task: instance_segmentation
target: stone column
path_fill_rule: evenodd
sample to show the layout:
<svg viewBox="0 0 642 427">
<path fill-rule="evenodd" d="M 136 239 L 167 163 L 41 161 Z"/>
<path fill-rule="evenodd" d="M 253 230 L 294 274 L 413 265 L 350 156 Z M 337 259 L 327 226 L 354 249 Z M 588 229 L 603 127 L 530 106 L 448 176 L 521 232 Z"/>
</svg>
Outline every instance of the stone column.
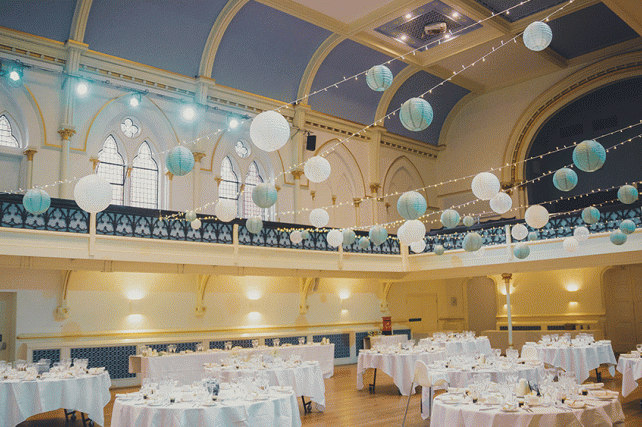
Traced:
<svg viewBox="0 0 642 427">
<path fill-rule="evenodd" d="M 207 154 L 200 152 L 193 152 L 195 162 L 193 174 L 193 209 L 197 209 L 198 207 L 202 206 L 201 199 L 202 190 L 201 185 L 201 161 Z"/>
<path fill-rule="evenodd" d="M 293 223 L 298 224 L 299 219 L 300 201 L 300 177 L 304 174 L 303 170 L 295 170 L 291 172 L 291 173 L 295 181 L 295 185 L 293 197 L 293 205 L 294 203 L 293 212 L 294 212 L 293 217 Z"/>
<path fill-rule="evenodd" d="M 353 202 L 355 208 L 356 216 L 356 226 L 360 226 L 361 224 L 360 211 L 360 207 L 361 199 L 355 198 L 354 197 Z"/>
<path fill-rule="evenodd" d="M 37 151 L 33 149 L 28 149 L 23 152 L 23 153 L 27 158 L 27 189 L 31 189 L 33 186 L 33 159 L 34 155 Z"/>
<path fill-rule="evenodd" d="M 172 210 L 173 202 L 173 195 L 172 180 L 174 175 L 171 172 L 167 171 L 166 174 L 168 178 L 168 183 L 167 196 L 168 194 L 166 209 L 168 210 Z"/>
<path fill-rule="evenodd" d="M 371 182 L 370 187 L 372 198 L 372 213 L 373 225 L 378 223 L 379 222 L 378 215 L 378 189 L 381 187 L 379 183 L 372 183 Z"/>
<path fill-rule="evenodd" d="M 74 129 L 68 128 L 63 128 L 58 131 L 61 138 L 61 152 L 60 175 L 60 181 L 67 181 L 69 178 L 69 166 L 70 142 L 70 138 L 76 133 Z M 59 195 L 60 198 L 68 199 L 72 198 L 70 183 L 66 182 L 61 184 Z"/>
<path fill-rule="evenodd" d="M 512 278 L 512 274 L 508 273 L 503 273 L 502 278 L 505 282 L 507 310 L 508 335 L 508 344 L 510 349 L 514 348 L 513 347 L 512 324 L 511 310 L 510 291 L 510 282 Z"/>
</svg>

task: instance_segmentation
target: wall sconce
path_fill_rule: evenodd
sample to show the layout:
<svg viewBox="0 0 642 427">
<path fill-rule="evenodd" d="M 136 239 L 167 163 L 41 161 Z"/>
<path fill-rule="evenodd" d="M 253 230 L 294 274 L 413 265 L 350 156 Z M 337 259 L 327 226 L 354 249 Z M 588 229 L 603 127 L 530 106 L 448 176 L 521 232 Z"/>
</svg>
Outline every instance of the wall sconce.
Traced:
<svg viewBox="0 0 642 427">
<path fill-rule="evenodd" d="M 258 290 L 249 290 L 246 294 L 247 298 L 254 301 L 260 299 L 261 297 L 262 296 L 260 291 Z"/>
<path fill-rule="evenodd" d="M 339 296 L 342 302 L 350 297 L 350 292 L 346 290 L 339 292 Z"/>
<path fill-rule="evenodd" d="M 566 285 L 566 290 L 570 292 L 575 292 L 579 290 L 579 285 L 575 283 L 571 283 Z"/>
<path fill-rule="evenodd" d="M 21 63 L 17 61 L 2 61 L 0 68 L 0 75 L 3 75 L 6 79 L 9 85 L 13 87 L 20 87 L 23 83 L 23 70 L 25 66 Z"/>
</svg>

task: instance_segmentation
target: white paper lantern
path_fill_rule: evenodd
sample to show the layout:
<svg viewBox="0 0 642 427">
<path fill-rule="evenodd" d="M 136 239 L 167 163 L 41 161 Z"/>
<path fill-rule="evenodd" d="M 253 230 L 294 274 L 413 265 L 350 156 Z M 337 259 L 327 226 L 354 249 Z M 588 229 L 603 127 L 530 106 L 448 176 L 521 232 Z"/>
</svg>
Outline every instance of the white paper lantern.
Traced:
<svg viewBox="0 0 642 427">
<path fill-rule="evenodd" d="M 471 216 L 465 216 L 462 221 L 465 226 L 467 227 L 471 227 L 474 225 L 475 221 L 475 219 Z"/>
<path fill-rule="evenodd" d="M 523 34 L 524 43 L 527 48 L 533 51 L 540 51 L 547 48 L 552 40 L 552 29 L 546 24 L 540 21 L 536 21 L 528 25 Z"/>
<path fill-rule="evenodd" d="M 290 127 L 286 119 L 280 113 L 273 111 L 265 111 L 256 116 L 252 121 L 250 128 L 250 136 L 253 143 L 260 149 L 267 152 L 277 151 L 287 143 L 290 137 Z"/>
<path fill-rule="evenodd" d="M 590 232 L 589 232 L 588 228 L 584 227 L 585 226 L 581 226 L 576 228 L 575 229 L 573 235 L 579 242 L 586 241 L 589 237 Z"/>
<path fill-rule="evenodd" d="M 340 246 L 343 242 L 343 235 L 340 230 L 334 229 L 330 231 L 329 231 L 327 235 L 327 240 L 328 244 L 332 247 L 336 247 Z"/>
<path fill-rule="evenodd" d="M 329 214 L 324 209 L 319 208 L 312 210 L 309 216 L 310 223 L 317 228 L 323 227 L 327 225 L 329 221 Z"/>
<path fill-rule="evenodd" d="M 563 246 L 566 251 L 571 253 L 576 252 L 579 248 L 579 244 L 578 240 L 574 237 L 566 237 L 563 241 Z"/>
<path fill-rule="evenodd" d="M 319 183 L 324 181 L 330 176 L 331 170 L 331 166 L 329 162 L 323 157 L 319 156 L 314 156 L 306 161 L 304 168 L 304 173 L 308 180 L 312 182 Z"/>
<path fill-rule="evenodd" d="M 202 226 L 201 221 L 198 219 L 192 220 L 190 224 L 192 229 L 197 230 Z"/>
<path fill-rule="evenodd" d="M 445 249 L 442 244 L 438 244 L 433 247 L 433 251 L 435 254 L 440 256 L 444 254 L 445 250 Z"/>
<path fill-rule="evenodd" d="M 498 194 L 501 188 L 500 182 L 498 178 L 493 174 L 488 172 L 482 172 L 475 176 L 471 184 L 471 188 L 473 193 L 478 199 L 485 200 L 490 200 Z"/>
<path fill-rule="evenodd" d="M 549 218 L 549 214 L 547 210 L 543 206 L 539 205 L 533 205 L 528 208 L 525 214 L 525 220 L 527 224 L 533 228 L 538 229 L 544 227 L 548 222 Z"/>
<path fill-rule="evenodd" d="M 406 245 L 410 245 L 414 242 L 424 239 L 426 231 L 425 226 L 420 220 L 406 220 L 402 237 L 398 236 L 401 242 Z"/>
<path fill-rule="evenodd" d="M 185 214 L 185 220 L 190 222 L 194 221 L 197 217 L 197 214 L 193 211 L 187 211 Z"/>
<path fill-rule="evenodd" d="M 453 228 L 458 225 L 460 220 L 460 216 L 458 212 L 452 209 L 448 209 L 444 211 L 441 216 L 440 220 L 443 226 L 447 228 Z"/>
<path fill-rule="evenodd" d="M 74 191 L 74 198 L 79 207 L 87 212 L 94 213 L 100 212 L 107 208 L 111 203 L 112 199 L 112 187 L 109 182 L 96 174 L 91 174 L 80 179 L 75 186 Z"/>
<path fill-rule="evenodd" d="M 512 207 L 512 199 L 507 193 L 500 192 L 490 200 L 490 206 L 493 211 L 499 214 L 503 214 L 509 211 Z"/>
<path fill-rule="evenodd" d="M 259 234 L 263 227 L 263 222 L 261 218 L 257 216 L 256 216 L 248 219 L 247 218 L 246 224 L 246 228 L 250 233 L 255 234 Z"/>
<path fill-rule="evenodd" d="M 215 214 L 217 218 L 221 221 L 226 222 L 232 221 L 236 217 L 237 213 L 237 206 L 235 201 L 230 199 L 219 199 L 215 206 Z"/>
<path fill-rule="evenodd" d="M 295 230 L 290 233 L 290 239 L 293 244 L 298 244 L 302 242 L 303 238 L 302 239 L 301 231 Z"/>
<path fill-rule="evenodd" d="M 426 243 L 424 239 L 422 239 L 417 241 L 410 244 L 410 246 L 411 250 L 415 253 L 423 253 L 426 247 Z"/>
<path fill-rule="evenodd" d="M 517 224 L 512 227 L 511 232 L 511 236 L 516 240 L 521 240 L 525 239 L 528 235 L 528 229 L 522 224 Z"/>
<path fill-rule="evenodd" d="M 397 233 L 397 237 L 399 240 L 399 241 L 403 243 L 406 239 L 404 235 L 405 233 L 405 228 L 406 224 L 405 222 L 398 228 Z"/>
</svg>

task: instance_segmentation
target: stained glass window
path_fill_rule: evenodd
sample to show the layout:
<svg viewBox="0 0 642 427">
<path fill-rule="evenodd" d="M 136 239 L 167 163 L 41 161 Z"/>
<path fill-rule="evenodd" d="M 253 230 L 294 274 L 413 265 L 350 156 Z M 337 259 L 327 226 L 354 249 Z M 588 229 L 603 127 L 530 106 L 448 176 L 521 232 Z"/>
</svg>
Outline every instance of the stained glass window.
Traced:
<svg viewBox="0 0 642 427">
<path fill-rule="evenodd" d="M 126 118 L 121 124 L 121 130 L 127 137 L 132 138 L 136 137 L 139 133 L 140 132 L 140 128 L 134 124 L 134 121 L 130 118 Z"/>
<path fill-rule="evenodd" d="M 132 164 L 130 191 L 130 206 L 154 209 L 158 209 L 158 192 L 159 170 L 158 166 L 152 155 L 151 149 L 148 142 L 143 142 L 140 146 Z"/>
<path fill-rule="evenodd" d="M 111 135 L 106 138 L 101 151 L 100 149 L 98 157 L 99 162 L 96 171 L 97 174 L 111 183 L 112 187 L 112 204 L 119 205 L 124 205 L 125 164 L 124 159 L 119 152 L 117 143 L 113 136 Z"/>
<path fill-rule="evenodd" d="M 226 157 L 222 162 L 220 174 L 221 174 L 221 181 L 218 190 L 219 198 L 238 200 L 238 192 L 240 189 L 240 183 L 236 174 L 234 171 L 230 158 Z"/>
<path fill-rule="evenodd" d="M 243 217 L 248 218 L 256 216 L 260 217 L 264 220 L 268 220 L 268 211 L 270 210 L 260 208 L 252 201 L 252 192 L 257 185 L 264 182 L 262 177 L 260 175 L 259 169 L 256 162 L 252 162 L 248 170 L 248 172 L 245 178 L 245 186 L 243 196 Z"/>
<path fill-rule="evenodd" d="M 0 145 L 10 147 L 19 148 L 19 144 L 17 140 L 14 136 L 12 132 L 11 126 L 6 116 L 1 114 L 0 119 Z"/>
</svg>

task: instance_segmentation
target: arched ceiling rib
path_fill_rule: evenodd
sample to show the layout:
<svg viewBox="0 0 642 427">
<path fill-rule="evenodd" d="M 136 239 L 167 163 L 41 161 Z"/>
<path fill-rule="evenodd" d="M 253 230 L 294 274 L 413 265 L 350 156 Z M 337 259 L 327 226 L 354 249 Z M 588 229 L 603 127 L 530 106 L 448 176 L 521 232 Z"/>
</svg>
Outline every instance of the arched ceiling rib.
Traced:
<svg viewBox="0 0 642 427">
<path fill-rule="evenodd" d="M 69 39 L 74 40 L 80 42 L 84 41 L 85 32 L 93 0 L 77 0 L 77 1 L 72 21 L 69 35 Z"/>
</svg>

